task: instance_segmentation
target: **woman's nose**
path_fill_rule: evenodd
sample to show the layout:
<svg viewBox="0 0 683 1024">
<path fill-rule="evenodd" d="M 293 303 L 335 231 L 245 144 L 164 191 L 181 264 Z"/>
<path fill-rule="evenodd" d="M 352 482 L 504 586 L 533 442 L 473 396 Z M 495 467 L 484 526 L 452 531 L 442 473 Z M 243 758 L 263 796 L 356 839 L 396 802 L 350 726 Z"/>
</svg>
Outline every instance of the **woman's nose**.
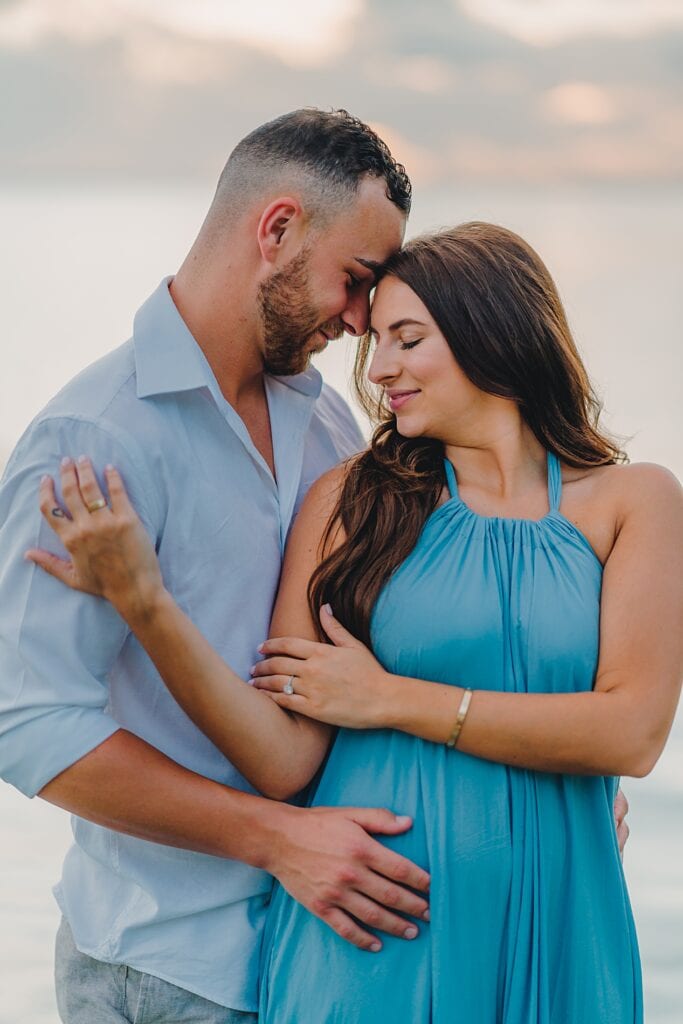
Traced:
<svg viewBox="0 0 683 1024">
<path fill-rule="evenodd" d="M 387 385 L 393 381 L 396 377 L 400 369 L 395 365 L 395 361 L 387 352 L 382 352 L 378 346 L 375 350 L 368 369 L 368 377 L 371 382 L 376 385 Z"/>
</svg>

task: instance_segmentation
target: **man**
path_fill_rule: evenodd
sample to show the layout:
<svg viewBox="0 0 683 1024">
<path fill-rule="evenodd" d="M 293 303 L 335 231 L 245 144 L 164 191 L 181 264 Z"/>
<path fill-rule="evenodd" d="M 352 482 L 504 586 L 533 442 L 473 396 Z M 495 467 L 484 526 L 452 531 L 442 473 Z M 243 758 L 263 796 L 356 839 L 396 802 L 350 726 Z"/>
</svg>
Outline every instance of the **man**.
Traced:
<svg viewBox="0 0 683 1024">
<path fill-rule="evenodd" d="M 312 480 L 363 444 L 349 409 L 308 365 L 310 356 L 345 331 L 358 335 L 365 330 L 375 270 L 401 243 L 410 202 L 410 182 L 375 133 L 348 114 L 306 110 L 283 116 L 248 135 L 230 156 L 200 234 L 174 280 L 161 285 L 136 316 L 133 339 L 73 380 L 32 423 L 9 462 L 0 495 L 2 642 L 0 650 L 0 763 L 3 777 L 31 796 L 36 794 L 73 812 L 75 842 L 67 855 L 57 897 L 64 914 L 57 950 L 58 1001 L 66 1022 L 145 1020 L 144 1005 L 159 1020 L 239 1021 L 255 1010 L 259 940 L 273 873 L 302 902 L 344 936 L 368 948 L 375 938 L 344 911 L 358 889 L 382 928 L 400 934 L 413 927 L 401 914 L 423 915 L 428 875 L 371 838 L 370 833 L 397 833 L 411 825 L 387 809 L 311 811 L 262 799 L 182 712 L 118 617 L 102 601 L 68 593 L 20 559 L 31 544 L 54 545 L 40 525 L 36 502 L 38 480 L 64 456 L 88 453 L 98 467 L 115 461 L 159 550 L 166 583 L 221 654 L 245 679 L 266 634 L 288 527 Z"/>
<path fill-rule="evenodd" d="M 200 234 L 175 278 L 163 282 L 136 316 L 133 339 L 74 379 L 32 423 L 9 462 L 0 494 L 0 601 L 3 607 L 0 655 L 0 768 L 4 777 L 30 796 L 36 794 L 74 813 L 74 839 L 56 895 L 65 917 L 56 944 L 59 1013 L 67 1024 L 132 1021 L 250 1022 L 256 1003 L 259 940 L 272 876 L 345 938 L 369 950 L 375 939 L 364 924 L 410 938 L 416 930 L 402 915 L 424 916 L 429 876 L 370 837 L 402 831 L 411 824 L 388 809 L 304 809 L 263 800 L 185 716 L 136 642 L 107 603 L 67 591 L 19 557 L 28 547 L 57 547 L 37 512 L 38 482 L 62 457 L 87 453 L 98 467 L 115 462 L 158 550 L 166 585 L 227 662 L 246 679 L 267 628 L 288 528 L 308 487 L 319 475 L 363 444 L 349 410 L 308 365 L 310 356 L 344 331 L 359 336 L 367 326 L 369 294 L 378 268 L 401 244 L 410 203 L 410 182 L 375 133 L 345 112 L 302 111 L 283 116 L 248 135 L 230 156 Z M 367 916 L 348 914 L 362 893 Z"/>
</svg>

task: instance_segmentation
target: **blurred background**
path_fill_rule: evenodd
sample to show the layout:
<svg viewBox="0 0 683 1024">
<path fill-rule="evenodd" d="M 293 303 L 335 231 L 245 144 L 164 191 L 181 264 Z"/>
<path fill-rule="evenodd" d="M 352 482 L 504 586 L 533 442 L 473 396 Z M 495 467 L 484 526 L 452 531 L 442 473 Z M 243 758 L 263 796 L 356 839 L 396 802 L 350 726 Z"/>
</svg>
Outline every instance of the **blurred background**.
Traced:
<svg viewBox="0 0 683 1024">
<path fill-rule="evenodd" d="M 3 362 L 0 377 L 0 466 L 34 414 L 81 367 L 129 337 L 134 312 L 165 274 L 174 272 L 197 231 L 230 148 L 255 125 L 298 106 L 344 107 L 374 125 L 408 169 L 416 189 L 409 234 L 475 218 L 496 221 L 517 230 L 540 251 L 559 285 L 580 348 L 605 403 L 605 423 L 625 438 L 632 459 L 661 462 L 683 477 L 681 445 L 683 360 L 683 2 L 676 0 L 292 0 L 96 0 L 0 0 L 0 280 Z M 0 1024 L 57 1024 L 51 977 L 52 942 L 58 916 L 50 892 L 70 837 L 67 815 L 0 784 Z M 683 1014 L 683 729 L 679 716 L 667 749 L 651 777 L 625 781 L 632 833 L 624 861 L 641 942 L 648 1023 L 680 1024 Z M 332 345 L 317 363 L 329 381 L 346 394 L 353 341 Z"/>
</svg>

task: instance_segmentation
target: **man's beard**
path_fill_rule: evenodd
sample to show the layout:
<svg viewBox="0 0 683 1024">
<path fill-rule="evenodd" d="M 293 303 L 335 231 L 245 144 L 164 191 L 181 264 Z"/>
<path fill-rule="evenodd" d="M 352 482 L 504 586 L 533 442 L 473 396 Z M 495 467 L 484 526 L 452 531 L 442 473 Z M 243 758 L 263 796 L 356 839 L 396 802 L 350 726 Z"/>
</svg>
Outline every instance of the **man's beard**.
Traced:
<svg viewBox="0 0 683 1024">
<path fill-rule="evenodd" d="M 313 349 L 307 349 L 307 344 L 316 330 L 323 330 L 327 337 L 339 337 L 344 332 L 340 323 L 320 323 L 318 310 L 311 297 L 309 282 L 310 249 L 305 248 L 284 267 L 260 285 L 257 298 L 265 338 L 264 367 L 268 373 L 285 376 L 303 372 L 308 366 Z M 322 338 L 318 349 L 325 348 Z"/>
</svg>

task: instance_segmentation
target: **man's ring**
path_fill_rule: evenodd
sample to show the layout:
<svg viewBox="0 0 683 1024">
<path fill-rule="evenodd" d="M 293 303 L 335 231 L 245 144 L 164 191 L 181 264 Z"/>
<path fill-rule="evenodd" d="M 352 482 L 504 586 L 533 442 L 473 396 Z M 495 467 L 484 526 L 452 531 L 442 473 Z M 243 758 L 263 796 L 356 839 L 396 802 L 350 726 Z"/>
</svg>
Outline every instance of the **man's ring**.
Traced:
<svg viewBox="0 0 683 1024">
<path fill-rule="evenodd" d="M 93 513 L 101 509 L 105 508 L 107 504 L 104 498 L 100 498 L 92 502 L 87 505 L 87 509 L 89 513 Z"/>
<path fill-rule="evenodd" d="M 285 684 L 283 688 L 283 692 L 288 695 L 294 694 L 294 688 L 293 681 L 296 676 L 292 675 Z"/>
<path fill-rule="evenodd" d="M 51 516 L 58 518 L 66 518 L 64 511 L 60 507 L 56 507 L 51 510 Z"/>
</svg>

